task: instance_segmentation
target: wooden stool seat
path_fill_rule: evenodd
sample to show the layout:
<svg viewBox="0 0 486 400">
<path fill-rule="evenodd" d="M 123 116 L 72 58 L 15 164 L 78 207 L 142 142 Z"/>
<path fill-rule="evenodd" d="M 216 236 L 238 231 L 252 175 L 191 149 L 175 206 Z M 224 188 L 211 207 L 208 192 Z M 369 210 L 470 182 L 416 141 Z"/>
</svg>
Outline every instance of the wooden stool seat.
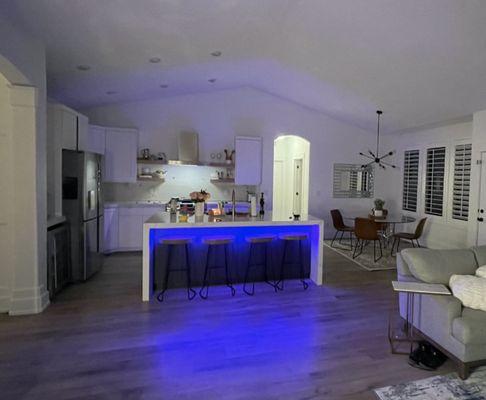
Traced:
<svg viewBox="0 0 486 400">
<path fill-rule="evenodd" d="M 193 238 L 192 237 L 174 236 L 172 237 L 167 237 L 161 238 L 160 243 L 160 244 L 165 245 L 178 245 L 189 244 L 193 242 Z"/>
<path fill-rule="evenodd" d="M 285 234 L 281 234 L 279 235 L 279 239 L 286 241 L 298 241 L 305 240 L 308 238 L 307 234 L 303 233 L 289 233 Z"/>
<path fill-rule="evenodd" d="M 233 243 L 235 239 L 234 236 L 228 235 L 224 236 L 218 236 L 204 237 L 202 240 L 203 243 L 207 245 L 220 245 L 229 244 Z"/>
<path fill-rule="evenodd" d="M 249 243 L 266 243 L 271 242 L 276 239 L 276 236 L 274 235 L 257 235 L 253 236 L 249 236 L 245 237 L 245 240 Z"/>
</svg>

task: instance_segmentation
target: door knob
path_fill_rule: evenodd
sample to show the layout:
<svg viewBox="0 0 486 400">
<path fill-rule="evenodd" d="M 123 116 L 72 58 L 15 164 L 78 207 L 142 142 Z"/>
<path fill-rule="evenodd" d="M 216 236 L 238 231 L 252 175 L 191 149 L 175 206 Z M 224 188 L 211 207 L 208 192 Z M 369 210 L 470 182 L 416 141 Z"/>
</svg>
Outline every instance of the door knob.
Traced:
<svg viewBox="0 0 486 400">
<path fill-rule="evenodd" d="M 481 217 L 478 217 L 477 220 L 478 222 L 482 222 L 485 220 Z"/>
</svg>

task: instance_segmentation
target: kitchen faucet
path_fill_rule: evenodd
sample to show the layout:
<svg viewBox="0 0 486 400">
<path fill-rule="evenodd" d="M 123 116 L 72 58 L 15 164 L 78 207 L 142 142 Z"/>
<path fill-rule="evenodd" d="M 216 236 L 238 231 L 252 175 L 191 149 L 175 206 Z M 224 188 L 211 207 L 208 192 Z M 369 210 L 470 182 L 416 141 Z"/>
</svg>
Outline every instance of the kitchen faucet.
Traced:
<svg viewBox="0 0 486 400">
<path fill-rule="evenodd" d="M 235 217 L 235 212 L 236 208 L 235 199 L 236 195 L 235 194 L 235 189 L 233 189 L 232 192 L 232 217 L 234 221 Z"/>
</svg>

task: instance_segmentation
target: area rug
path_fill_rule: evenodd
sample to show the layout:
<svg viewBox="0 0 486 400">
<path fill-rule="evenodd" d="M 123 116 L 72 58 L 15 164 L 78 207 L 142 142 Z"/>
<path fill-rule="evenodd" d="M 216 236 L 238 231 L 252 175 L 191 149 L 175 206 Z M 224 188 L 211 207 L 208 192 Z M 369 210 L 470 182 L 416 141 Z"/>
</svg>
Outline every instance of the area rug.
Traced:
<svg viewBox="0 0 486 400">
<path fill-rule="evenodd" d="M 374 390 L 377 397 L 382 400 L 403 400 L 407 399 L 420 400 L 486 400 L 486 366 L 474 371 L 467 380 L 464 381 L 459 378 L 455 372 L 444 376 L 437 376 L 409 383 L 386 387 Z"/>
<path fill-rule="evenodd" d="M 374 262 L 373 251 L 373 244 L 371 243 L 363 249 L 363 253 L 354 259 L 352 258 L 353 252 L 350 248 L 349 240 L 344 240 L 340 243 L 336 240 L 331 248 L 331 240 L 325 240 L 323 244 L 352 261 L 359 266 L 369 271 L 392 270 L 396 269 L 396 257 L 390 255 L 390 248 L 383 248 L 383 257 L 376 262 Z M 406 243 L 399 248 L 402 249 L 408 247 Z M 379 254 L 378 244 L 377 246 L 377 254 Z"/>
</svg>

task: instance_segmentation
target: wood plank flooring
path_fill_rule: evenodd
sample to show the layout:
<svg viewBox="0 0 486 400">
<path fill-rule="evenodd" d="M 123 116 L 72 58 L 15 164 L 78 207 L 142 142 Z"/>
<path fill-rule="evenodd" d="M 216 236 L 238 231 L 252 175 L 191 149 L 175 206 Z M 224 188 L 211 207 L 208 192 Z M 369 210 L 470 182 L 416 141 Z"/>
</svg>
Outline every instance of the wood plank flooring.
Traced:
<svg viewBox="0 0 486 400">
<path fill-rule="evenodd" d="M 311 286 L 305 293 L 298 281 L 288 282 L 284 292 L 276 293 L 268 285 L 258 283 L 254 297 L 246 296 L 238 285 L 238 294 L 232 298 L 227 287 L 211 287 L 208 301 L 197 298 L 190 302 L 185 299 L 186 292 L 181 289 L 168 291 L 163 305 L 157 302 L 142 303 L 140 299 L 141 254 L 115 255 L 107 257 L 103 271 L 87 283 L 68 287 L 43 314 L 32 316 L 16 317 L 0 316 L 0 399 L 7 399 L 259 399 L 375 399 L 372 388 L 414 380 L 452 371 L 453 366 L 449 361 L 437 372 L 425 372 L 408 366 L 406 356 L 390 355 L 386 334 L 388 312 L 396 308 L 396 299 L 390 284 L 395 272 L 366 272 L 332 250 L 324 248 L 327 283 L 321 287 Z"/>
</svg>

